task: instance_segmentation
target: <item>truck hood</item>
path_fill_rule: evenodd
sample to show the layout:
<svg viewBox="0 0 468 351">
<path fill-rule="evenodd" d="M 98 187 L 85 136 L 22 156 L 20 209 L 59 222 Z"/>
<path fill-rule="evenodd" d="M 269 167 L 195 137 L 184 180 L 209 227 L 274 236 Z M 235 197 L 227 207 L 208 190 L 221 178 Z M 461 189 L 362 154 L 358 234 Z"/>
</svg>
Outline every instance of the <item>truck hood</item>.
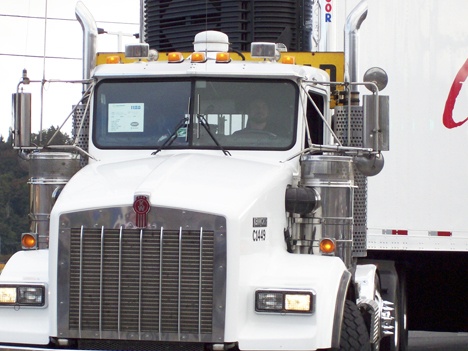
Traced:
<svg viewBox="0 0 468 351">
<path fill-rule="evenodd" d="M 275 189 L 284 193 L 286 186 L 291 181 L 292 169 L 286 164 L 271 164 L 218 155 L 186 154 L 159 156 L 136 160 L 103 164 L 95 163 L 87 166 L 75 175 L 63 190 L 54 209 L 62 213 L 89 209 L 132 205 L 136 194 L 149 195 L 151 205 L 186 209 L 226 215 L 228 211 L 240 211 L 251 205 L 253 201 Z"/>
</svg>

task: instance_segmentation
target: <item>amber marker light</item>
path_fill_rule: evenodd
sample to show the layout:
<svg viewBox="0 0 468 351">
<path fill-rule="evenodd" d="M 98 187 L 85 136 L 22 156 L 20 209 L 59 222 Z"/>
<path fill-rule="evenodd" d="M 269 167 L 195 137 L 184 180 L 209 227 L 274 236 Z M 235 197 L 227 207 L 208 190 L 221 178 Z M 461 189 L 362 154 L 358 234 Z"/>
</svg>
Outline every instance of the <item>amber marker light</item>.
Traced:
<svg viewBox="0 0 468 351">
<path fill-rule="evenodd" d="M 206 57 L 204 53 L 200 52 L 193 52 L 191 56 L 191 61 L 194 62 L 200 62 L 198 63 L 204 62 L 206 61 Z"/>
<path fill-rule="evenodd" d="M 179 63 L 183 61 L 184 60 L 183 56 L 181 52 L 172 52 L 168 54 L 168 62 L 171 63 Z"/>
<path fill-rule="evenodd" d="M 320 246 L 320 250 L 321 252 L 326 254 L 330 254 L 335 252 L 336 246 L 334 240 L 327 238 L 325 238 L 321 240 L 319 246 Z"/>
<path fill-rule="evenodd" d="M 285 64 L 295 64 L 296 60 L 294 56 L 283 56 L 282 59 L 282 63 Z"/>
<path fill-rule="evenodd" d="M 36 249 L 37 247 L 37 235 L 34 233 L 23 233 L 22 236 L 21 240 L 22 248 L 26 250 Z"/>
<path fill-rule="evenodd" d="M 216 62 L 219 63 L 229 63 L 230 61 L 230 54 L 226 52 L 220 52 L 216 54 Z"/>
<path fill-rule="evenodd" d="M 116 55 L 111 55 L 113 56 L 108 56 L 106 59 L 106 63 L 109 64 L 117 64 L 121 62 L 120 56 Z"/>
</svg>

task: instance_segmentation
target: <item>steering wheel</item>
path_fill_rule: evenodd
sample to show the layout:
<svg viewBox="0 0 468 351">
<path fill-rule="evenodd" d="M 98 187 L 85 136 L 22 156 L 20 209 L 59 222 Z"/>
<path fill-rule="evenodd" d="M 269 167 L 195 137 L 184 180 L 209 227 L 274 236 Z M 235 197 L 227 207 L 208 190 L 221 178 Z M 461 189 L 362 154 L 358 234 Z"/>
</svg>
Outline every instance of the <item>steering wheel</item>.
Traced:
<svg viewBox="0 0 468 351">
<path fill-rule="evenodd" d="M 269 136 L 275 138 L 277 137 L 277 135 L 271 132 L 263 130 L 257 129 L 244 129 L 238 132 L 240 133 L 237 134 L 244 136 L 255 136 L 255 135 L 264 137 Z"/>
</svg>

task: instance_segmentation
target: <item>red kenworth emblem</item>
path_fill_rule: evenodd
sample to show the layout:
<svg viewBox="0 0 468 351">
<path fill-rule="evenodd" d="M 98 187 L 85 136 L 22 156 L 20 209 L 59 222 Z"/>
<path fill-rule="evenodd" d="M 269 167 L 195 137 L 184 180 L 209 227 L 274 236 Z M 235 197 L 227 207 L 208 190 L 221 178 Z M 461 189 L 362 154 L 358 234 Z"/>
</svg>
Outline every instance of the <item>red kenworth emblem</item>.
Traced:
<svg viewBox="0 0 468 351">
<path fill-rule="evenodd" d="M 147 215 L 151 208 L 149 201 L 149 197 L 145 195 L 136 195 L 134 200 L 133 207 L 134 212 L 135 211 L 136 215 L 136 219 L 135 223 L 136 227 L 141 228 L 146 228 L 147 226 Z"/>
</svg>

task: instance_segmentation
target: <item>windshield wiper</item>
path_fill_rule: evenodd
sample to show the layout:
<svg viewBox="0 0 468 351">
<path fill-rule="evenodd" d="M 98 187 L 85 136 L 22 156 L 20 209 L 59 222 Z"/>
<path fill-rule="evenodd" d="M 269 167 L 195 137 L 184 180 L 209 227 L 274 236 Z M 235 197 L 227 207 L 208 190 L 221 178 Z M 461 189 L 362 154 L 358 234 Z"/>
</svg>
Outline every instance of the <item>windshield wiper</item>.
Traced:
<svg viewBox="0 0 468 351">
<path fill-rule="evenodd" d="M 161 151 L 164 148 L 171 145 L 177 137 L 177 133 L 180 128 L 187 123 L 189 118 L 184 116 L 179 122 L 174 129 L 170 135 L 163 144 L 161 144 L 157 150 L 151 153 L 153 154 L 150 155 L 155 155 Z"/>
<path fill-rule="evenodd" d="M 218 141 L 215 136 L 214 136 L 210 130 L 208 123 L 206 120 L 205 116 L 201 114 L 198 114 L 196 115 L 199 122 L 203 127 L 209 135 L 214 142 L 223 153 L 227 156 L 231 156 L 230 152 L 225 149 L 224 148 Z"/>
</svg>

